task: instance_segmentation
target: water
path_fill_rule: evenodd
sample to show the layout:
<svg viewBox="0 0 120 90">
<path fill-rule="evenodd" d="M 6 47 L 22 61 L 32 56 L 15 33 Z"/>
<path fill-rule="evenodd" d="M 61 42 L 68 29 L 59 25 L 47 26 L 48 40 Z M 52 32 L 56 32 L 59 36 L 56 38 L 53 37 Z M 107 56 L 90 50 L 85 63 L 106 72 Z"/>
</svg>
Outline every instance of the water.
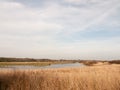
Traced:
<svg viewBox="0 0 120 90">
<path fill-rule="evenodd" d="M 78 67 L 85 66 L 83 64 L 79 63 L 71 63 L 67 64 L 54 64 L 47 66 L 40 66 L 26 65 L 20 65 L 6 66 L 0 67 L 0 69 L 7 69 L 5 68 L 9 69 L 7 68 L 12 69 L 44 69 L 55 68 L 59 68 L 72 67 Z"/>
<path fill-rule="evenodd" d="M 48 66 L 40 67 L 43 68 L 59 68 L 72 67 L 79 67 L 84 65 L 80 63 L 70 63 L 68 64 L 55 64 Z"/>
</svg>

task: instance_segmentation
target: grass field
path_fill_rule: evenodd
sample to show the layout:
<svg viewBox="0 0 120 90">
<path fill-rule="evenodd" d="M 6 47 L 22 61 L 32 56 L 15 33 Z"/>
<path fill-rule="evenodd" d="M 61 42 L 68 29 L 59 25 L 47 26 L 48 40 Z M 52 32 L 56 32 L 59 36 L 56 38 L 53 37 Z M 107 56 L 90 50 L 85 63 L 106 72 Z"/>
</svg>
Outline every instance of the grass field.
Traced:
<svg viewBox="0 0 120 90">
<path fill-rule="evenodd" d="M 0 62 L 0 66 L 4 66 L 13 65 L 31 65 L 40 66 L 44 66 L 52 64 L 52 62 Z"/>
<path fill-rule="evenodd" d="M 102 66 L 89 66 L 78 68 L 65 68 L 55 69 L 51 69 L 29 70 L 12 70 L 8 69 L 4 70 L 0 70 L 0 90 L 120 90 L 120 65 L 106 65 Z"/>
<path fill-rule="evenodd" d="M 12 66 L 17 65 L 27 65 L 40 66 L 47 66 L 53 64 L 60 64 L 71 63 L 73 63 L 68 61 L 67 63 L 67 61 L 63 62 L 56 62 L 58 61 L 54 62 L 49 62 L 51 61 L 47 62 L 0 62 L 0 66 L 7 66 L 14 65 Z"/>
</svg>

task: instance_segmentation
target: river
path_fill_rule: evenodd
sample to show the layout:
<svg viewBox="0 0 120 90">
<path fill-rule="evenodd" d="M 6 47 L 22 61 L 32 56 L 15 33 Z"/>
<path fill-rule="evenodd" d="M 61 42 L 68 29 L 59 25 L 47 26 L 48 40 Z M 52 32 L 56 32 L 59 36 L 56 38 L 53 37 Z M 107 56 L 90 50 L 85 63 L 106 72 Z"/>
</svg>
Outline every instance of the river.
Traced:
<svg viewBox="0 0 120 90">
<path fill-rule="evenodd" d="M 0 69 L 9 69 L 7 68 L 12 69 L 44 69 L 55 68 L 59 68 L 72 67 L 80 67 L 85 66 L 83 64 L 79 63 L 68 63 L 66 64 L 52 64 L 48 66 L 41 66 L 27 65 L 16 65 L 8 66 L 4 66 L 0 67 Z"/>
</svg>

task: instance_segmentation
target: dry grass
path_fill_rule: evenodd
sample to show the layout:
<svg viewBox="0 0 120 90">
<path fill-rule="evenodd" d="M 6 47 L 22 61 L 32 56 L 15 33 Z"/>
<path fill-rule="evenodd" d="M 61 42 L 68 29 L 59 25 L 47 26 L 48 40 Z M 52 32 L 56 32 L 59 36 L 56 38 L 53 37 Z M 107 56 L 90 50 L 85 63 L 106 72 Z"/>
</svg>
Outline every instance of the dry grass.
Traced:
<svg viewBox="0 0 120 90">
<path fill-rule="evenodd" d="M 0 62 L 0 66 L 4 66 L 15 65 L 32 65 L 43 66 L 52 64 L 52 62 Z"/>
<path fill-rule="evenodd" d="M 28 65 L 41 66 L 47 66 L 53 64 L 60 64 L 71 63 L 73 62 L 65 61 L 61 62 L 57 61 L 51 62 L 53 61 L 44 62 L 46 61 L 42 62 L 0 62 L 0 66 L 6 66 L 19 65 Z"/>
<path fill-rule="evenodd" d="M 0 90 L 120 90 L 120 65 L 108 65 L 104 66 L 96 66 L 90 67 L 72 68 L 51 69 L 47 69 L 41 70 L 43 69 L 37 70 L 9 70 L 11 69 L 4 70 L 0 70 Z"/>
</svg>

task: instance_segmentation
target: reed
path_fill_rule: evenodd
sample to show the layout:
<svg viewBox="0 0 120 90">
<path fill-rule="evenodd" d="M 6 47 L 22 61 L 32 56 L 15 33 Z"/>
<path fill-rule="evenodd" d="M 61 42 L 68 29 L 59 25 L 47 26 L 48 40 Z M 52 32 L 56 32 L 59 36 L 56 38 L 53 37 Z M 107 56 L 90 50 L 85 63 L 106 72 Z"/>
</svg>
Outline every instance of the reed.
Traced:
<svg viewBox="0 0 120 90">
<path fill-rule="evenodd" d="M 40 66 L 44 66 L 49 65 L 54 63 L 50 62 L 0 62 L 0 66 L 6 66 L 19 65 L 29 65 Z"/>
<path fill-rule="evenodd" d="M 77 68 L 69 68 L 51 69 L 44 69 L 24 70 L 14 70 L 8 69 L 4 70 L 0 70 L 0 90 L 120 90 L 120 65 L 106 65 L 102 66 L 95 66 L 89 67 L 89 66 Z"/>
</svg>

